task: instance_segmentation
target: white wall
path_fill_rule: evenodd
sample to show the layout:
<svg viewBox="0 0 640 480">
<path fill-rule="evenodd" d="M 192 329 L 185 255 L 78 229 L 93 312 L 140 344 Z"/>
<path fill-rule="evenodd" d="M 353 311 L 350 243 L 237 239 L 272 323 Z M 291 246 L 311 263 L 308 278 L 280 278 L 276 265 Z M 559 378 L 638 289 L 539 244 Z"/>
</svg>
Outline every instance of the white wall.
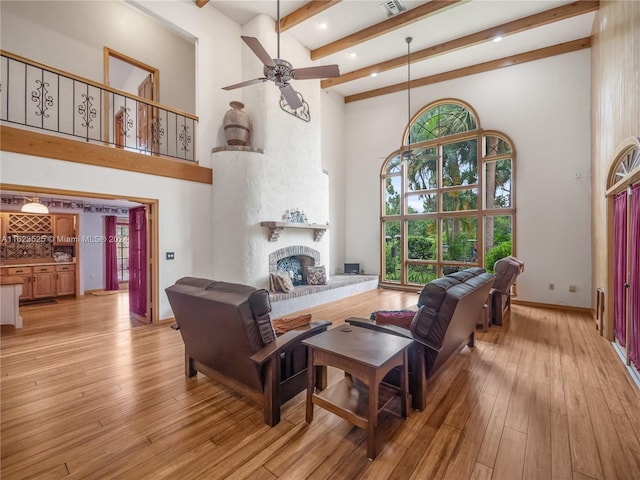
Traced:
<svg viewBox="0 0 640 480">
<path fill-rule="evenodd" d="M 330 254 L 331 260 L 327 270 L 333 273 L 342 273 L 345 262 L 353 263 L 346 256 L 346 243 L 345 228 L 346 210 L 345 195 L 347 187 L 345 180 L 345 104 L 342 96 L 327 89 L 320 94 L 321 104 L 321 148 L 322 168 L 328 173 L 329 190 Z M 369 273 L 378 273 L 371 270 Z"/>
<path fill-rule="evenodd" d="M 302 245 L 319 251 L 321 262 L 330 265 L 329 234 L 316 243 L 311 230 L 288 229 L 282 232 L 277 242 L 269 242 L 267 228 L 259 226 L 261 221 L 280 221 L 287 210 L 297 208 L 305 212 L 310 223 L 326 224 L 329 220 L 328 181 L 321 164 L 321 113 L 319 81 L 292 82 L 295 89 L 301 92 L 312 113 L 311 122 L 305 122 L 282 110 L 279 106 L 280 90 L 271 82 L 251 86 L 234 91 L 236 98 L 244 103 L 246 112 L 250 115 L 253 131 L 251 144 L 264 150 L 264 154 L 241 152 L 219 152 L 212 155 L 213 177 L 213 249 L 215 278 L 222 278 L 265 288 L 269 285 L 269 255 L 278 249 L 293 245 Z M 273 20 L 262 14 L 243 26 L 243 34 L 259 38 L 265 49 L 275 57 L 277 51 Z M 289 37 L 280 55 L 295 65 L 308 65 L 308 50 Z M 262 65 L 250 49 L 244 45 L 242 51 L 243 79 L 251 79 L 262 74 Z"/>
<path fill-rule="evenodd" d="M 446 98 L 458 98 L 468 103 L 477 111 L 482 128 L 499 130 L 511 137 L 516 150 L 517 256 L 525 261 L 525 271 L 518 281 L 518 298 L 527 301 L 587 307 L 591 307 L 590 226 L 590 115 L 589 50 L 576 52 L 411 90 L 412 114 L 428 103 Z M 359 261 L 366 271 L 379 271 L 379 206 L 380 202 L 379 177 L 381 164 L 390 152 L 400 147 L 406 117 L 406 91 L 346 105 L 347 155 L 346 178 L 347 241 L 346 252 L 349 261 Z M 577 286 L 577 293 L 568 293 L 569 284 Z M 555 283 L 555 291 L 548 290 L 548 283 Z"/>
<path fill-rule="evenodd" d="M 104 289 L 105 283 L 105 261 L 104 244 L 97 242 L 80 242 L 79 246 L 80 286 L 80 294 L 84 294 L 84 290 L 99 290 Z M 78 237 L 79 239 L 94 237 L 97 235 L 104 235 L 104 220 L 102 215 L 82 212 L 79 219 L 79 227 Z"/>
<path fill-rule="evenodd" d="M 103 47 L 107 47 L 160 70 L 160 103 L 188 112 L 194 112 L 195 55 L 194 38 L 188 39 L 164 28 L 158 22 L 122 1 L 11 1 L 3 0 L 0 5 L 2 11 L 1 26 L 1 43 L 4 50 L 14 53 L 101 83 L 104 77 L 103 58 Z"/>
</svg>

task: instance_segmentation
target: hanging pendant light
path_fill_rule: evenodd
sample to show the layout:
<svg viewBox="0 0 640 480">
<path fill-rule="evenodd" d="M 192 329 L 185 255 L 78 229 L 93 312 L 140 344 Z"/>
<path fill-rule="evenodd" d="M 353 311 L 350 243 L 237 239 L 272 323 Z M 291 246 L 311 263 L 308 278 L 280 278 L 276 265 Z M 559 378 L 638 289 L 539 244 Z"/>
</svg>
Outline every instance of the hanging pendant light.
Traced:
<svg viewBox="0 0 640 480">
<path fill-rule="evenodd" d="M 24 204 L 21 208 L 21 212 L 28 213 L 45 214 L 49 213 L 48 207 L 42 204 L 37 196 L 32 197 L 31 199 L 27 198 L 29 202 Z"/>
<path fill-rule="evenodd" d="M 407 129 L 408 127 L 407 144 L 406 149 L 402 153 L 402 161 L 404 162 L 412 159 L 413 157 L 411 149 L 411 113 L 411 66 L 410 45 L 412 41 L 412 37 L 406 37 L 407 49 Z"/>
</svg>

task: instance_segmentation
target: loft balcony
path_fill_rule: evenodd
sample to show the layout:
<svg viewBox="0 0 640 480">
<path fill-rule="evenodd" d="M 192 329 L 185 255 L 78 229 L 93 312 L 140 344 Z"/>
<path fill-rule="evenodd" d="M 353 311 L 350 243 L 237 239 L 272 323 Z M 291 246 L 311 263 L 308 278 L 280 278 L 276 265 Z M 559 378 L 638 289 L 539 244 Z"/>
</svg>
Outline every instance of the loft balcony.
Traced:
<svg viewBox="0 0 640 480">
<path fill-rule="evenodd" d="M 121 169 L 207 183 L 211 183 L 211 169 L 198 166 L 197 137 L 198 117 L 144 98 L 136 96 L 46 65 L 0 50 L 0 120 L 2 140 L 1 150 L 25 154 Z"/>
</svg>

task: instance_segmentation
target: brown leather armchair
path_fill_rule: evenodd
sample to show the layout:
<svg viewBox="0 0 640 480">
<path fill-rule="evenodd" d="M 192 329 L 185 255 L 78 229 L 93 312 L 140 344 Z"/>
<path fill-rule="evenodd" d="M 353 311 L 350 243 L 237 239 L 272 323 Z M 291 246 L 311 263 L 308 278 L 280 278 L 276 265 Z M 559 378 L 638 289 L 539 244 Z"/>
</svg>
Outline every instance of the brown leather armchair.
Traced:
<svg viewBox="0 0 640 480">
<path fill-rule="evenodd" d="M 481 268 L 473 267 L 439 278 L 425 285 L 420 295 L 418 303 L 419 309 L 415 314 L 407 328 L 390 324 L 379 325 L 378 321 L 352 318 L 345 320 L 351 324 L 413 339 L 415 343 L 410 347 L 409 384 L 413 408 L 423 410 L 426 405 L 426 378 L 431 375 L 456 351 L 465 343 L 473 348 L 475 341 L 475 328 L 484 310 L 491 289 L 496 278 Z M 384 380 L 397 384 L 393 373 Z"/>
<path fill-rule="evenodd" d="M 490 294 L 490 301 L 491 323 L 497 325 L 501 325 L 508 320 L 510 313 L 511 288 L 515 281 L 517 276 L 524 271 L 524 263 L 513 256 L 509 256 L 496 261 L 494 265 L 494 270 L 496 278 L 493 288 Z"/>
<path fill-rule="evenodd" d="M 185 375 L 191 378 L 200 372 L 257 403 L 263 407 L 265 423 L 272 426 L 280 422 L 280 406 L 306 388 L 306 367 L 307 361 L 306 348 L 300 341 L 328 329 L 329 321 L 314 321 L 308 326 L 293 330 L 276 337 L 269 315 L 271 310 L 268 290 L 257 290 L 250 286 L 190 277 L 186 277 L 165 289 L 185 346 Z M 316 372 L 317 388 L 322 389 L 326 387 L 326 367 Z"/>
</svg>

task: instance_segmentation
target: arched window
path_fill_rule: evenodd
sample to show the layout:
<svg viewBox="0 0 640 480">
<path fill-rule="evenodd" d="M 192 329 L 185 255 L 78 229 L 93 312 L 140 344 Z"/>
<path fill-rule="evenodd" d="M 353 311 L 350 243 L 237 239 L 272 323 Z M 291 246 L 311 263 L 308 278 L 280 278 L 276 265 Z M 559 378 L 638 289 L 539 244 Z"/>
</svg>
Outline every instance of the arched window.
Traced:
<svg viewBox="0 0 640 480">
<path fill-rule="evenodd" d="M 514 180 L 515 151 L 509 138 L 500 132 L 482 130 L 476 114 L 470 106 L 459 100 L 444 100 L 426 106 L 415 115 L 405 130 L 403 145 L 409 146 L 392 153 L 383 164 L 381 172 L 381 198 L 382 204 L 381 227 L 382 262 L 381 283 L 385 285 L 420 286 L 436 278 L 470 266 L 481 266 L 491 271 L 496 260 L 514 253 L 514 217 L 515 213 Z"/>
</svg>

